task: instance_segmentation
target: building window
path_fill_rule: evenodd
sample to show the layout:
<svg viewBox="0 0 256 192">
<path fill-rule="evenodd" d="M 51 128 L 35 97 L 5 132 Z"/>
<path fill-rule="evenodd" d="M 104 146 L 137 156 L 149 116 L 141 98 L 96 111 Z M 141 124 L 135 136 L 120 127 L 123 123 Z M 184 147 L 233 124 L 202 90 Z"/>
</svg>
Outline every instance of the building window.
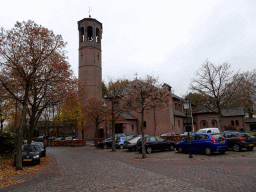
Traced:
<svg viewBox="0 0 256 192">
<path fill-rule="evenodd" d="M 146 127 L 146 121 L 143 121 L 143 127 Z"/>
<path fill-rule="evenodd" d="M 134 131 L 134 125 L 130 126 L 132 127 L 132 131 Z"/>
<path fill-rule="evenodd" d="M 96 30 L 96 42 L 98 42 L 99 44 L 100 40 L 100 31 L 97 27 Z"/>
<path fill-rule="evenodd" d="M 80 28 L 80 42 L 83 42 L 84 40 L 84 28 L 82 28 L 84 27 Z"/>
<path fill-rule="evenodd" d="M 236 121 L 236 125 L 238 126 L 239 125 L 239 121 L 237 119 Z"/>
<path fill-rule="evenodd" d="M 234 121 L 232 119 L 231 124 L 232 125 L 234 126 Z"/>
<path fill-rule="evenodd" d="M 206 122 L 203 122 L 203 126 L 207 125 L 206 124 Z"/>
<path fill-rule="evenodd" d="M 180 127 L 180 121 L 178 119 L 178 127 Z"/>
<path fill-rule="evenodd" d="M 87 40 L 89 41 L 93 41 L 93 28 L 90 26 L 88 26 L 87 29 Z"/>
</svg>

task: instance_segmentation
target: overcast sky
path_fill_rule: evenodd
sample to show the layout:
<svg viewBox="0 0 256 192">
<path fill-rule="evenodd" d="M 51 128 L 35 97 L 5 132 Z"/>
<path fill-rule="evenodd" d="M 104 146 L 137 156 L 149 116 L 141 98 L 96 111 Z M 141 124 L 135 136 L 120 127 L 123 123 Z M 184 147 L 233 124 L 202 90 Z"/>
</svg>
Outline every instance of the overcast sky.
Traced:
<svg viewBox="0 0 256 192">
<path fill-rule="evenodd" d="M 133 80 L 137 72 L 139 78 L 145 78 L 147 74 L 159 78 L 159 82 L 169 84 L 176 95 L 181 96 L 188 92 L 189 84 L 206 59 L 216 64 L 228 62 L 234 72 L 239 71 L 253 71 L 256 67 L 256 1 L 238 0 L 165 0 L 117 0 L 46 0 L 42 1 L 30 0 L 1 0 L 0 7 L 0 27 L 11 29 L 17 21 L 26 21 L 30 19 L 47 28 L 53 30 L 55 34 L 61 34 L 64 40 L 68 43 L 66 47 L 69 62 L 76 77 L 78 77 L 78 29 L 77 22 L 89 16 L 88 10 L 91 6 L 91 16 L 103 24 L 102 47 L 102 66 L 103 80 L 125 78 Z"/>
</svg>

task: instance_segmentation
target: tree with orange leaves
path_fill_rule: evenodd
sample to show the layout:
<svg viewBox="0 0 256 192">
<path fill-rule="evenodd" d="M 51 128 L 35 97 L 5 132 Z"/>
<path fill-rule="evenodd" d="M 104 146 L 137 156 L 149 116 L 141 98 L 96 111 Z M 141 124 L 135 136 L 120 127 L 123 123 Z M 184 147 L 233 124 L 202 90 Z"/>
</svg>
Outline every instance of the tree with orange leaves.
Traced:
<svg viewBox="0 0 256 192">
<path fill-rule="evenodd" d="M 35 126 L 37 115 L 40 116 L 40 112 L 49 104 L 51 100 L 55 98 L 57 92 L 59 95 L 59 90 L 64 90 L 66 83 L 71 79 L 71 74 L 70 67 L 66 60 L 64 48 L 66 44 L 60 35 L 56 35 L 50 30 L 29 20 L 26 22 L 17 22 L 12 30 L 6 30 L 2 29 L 0 32 L 0 61 L 1 65 L 0 78 L 1 83 L 10 96 L 21 104 L 22 108 L 22 112 L 18 134 L 16 165 L 16 170 L 23 169 L 22 165 L 21 150 L 23 134 L 23 130 L 26 125 L 26 118 L 29 110 L 30 112 L 30 127 Z M 31 122 L 34 122 L 32 126 Z"/>
</svg>

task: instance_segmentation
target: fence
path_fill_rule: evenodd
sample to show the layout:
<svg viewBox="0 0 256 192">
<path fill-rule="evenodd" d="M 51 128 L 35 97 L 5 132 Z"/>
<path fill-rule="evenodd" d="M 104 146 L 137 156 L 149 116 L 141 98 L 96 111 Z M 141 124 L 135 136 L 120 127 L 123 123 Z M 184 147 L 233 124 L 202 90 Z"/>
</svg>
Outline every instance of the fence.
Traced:
<svg viewBox="0 0 256 192">
<path fill-rule="evenodd" d="M 74 141 L 70 140 L 51 140 L 53 141 L 49 140 L 46 140 L 44 141 L 45 145 L 50 146 L 85 146 L 86 144 L 86 140 L 72 140 Z"/>
</svg>

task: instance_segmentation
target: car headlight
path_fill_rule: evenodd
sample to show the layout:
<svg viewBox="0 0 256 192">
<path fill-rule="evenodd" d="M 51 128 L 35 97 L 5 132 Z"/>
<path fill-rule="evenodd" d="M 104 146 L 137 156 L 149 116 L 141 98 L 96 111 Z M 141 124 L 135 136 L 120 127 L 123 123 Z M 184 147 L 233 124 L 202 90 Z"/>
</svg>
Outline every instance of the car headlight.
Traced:
<svg viewBox="0 0 256 192">
<path fill-rule="evenodd" d="M 39 158 L 39 155 L 36 155 L 32 158 Z"/>
</svg>

